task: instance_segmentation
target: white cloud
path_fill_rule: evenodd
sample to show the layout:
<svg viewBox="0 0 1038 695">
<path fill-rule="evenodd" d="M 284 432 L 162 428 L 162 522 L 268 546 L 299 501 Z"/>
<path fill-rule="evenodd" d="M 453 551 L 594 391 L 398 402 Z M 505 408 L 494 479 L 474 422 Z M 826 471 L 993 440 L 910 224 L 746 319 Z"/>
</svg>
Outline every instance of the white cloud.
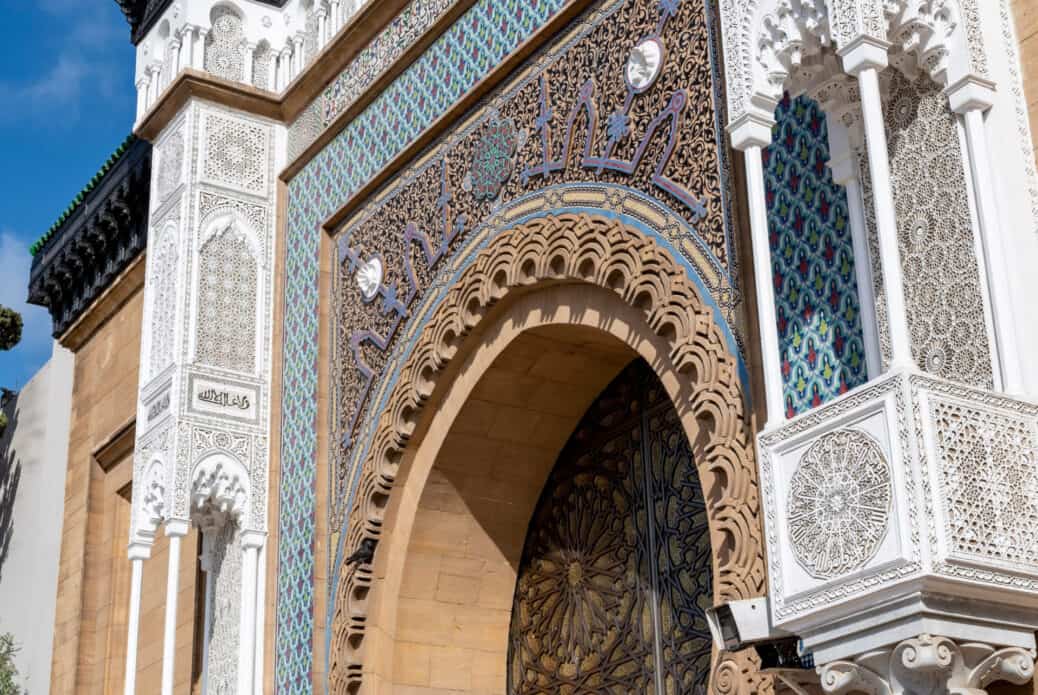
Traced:
<svg viewBox="0 0 1038 695">
<path fill-rule="evenodd" d="M 82 103 L 89 93 L 107 99 L 112 97 L 121 80 L 132 80 L 130 68 L 123 63 L 129 42 L 128 26 L 119 20 L 121 14 L 114 10 L 99 13 L 93 2 L 78 0 L 46 0 L 41 8 L 55 17 L 46 40 L 51 49 L 42 51 L 43 60 L 30 64 L 27 71 L 9 73 L 0 83 L 0 102 L 18 106 L 1 112 L 0 121 L 31 121 L 39 127 L 41 120 L 52 121 L 47 116 L 61 115 L 52 123 L 68 125 L 78 120 Z"/>
<path fill-rule="evenodd" d="M 46 309 L 28 304 L 26 300 L 28 291 L 29 275 L 32 258 L 28 251 L 26 242 L 8 230 L 0 231 L 0 304 L 15 309 L 23 316 L 23 336 L 18 346 L 9 353 L 0 352 L 5 361 L 20 368 L 10 370 L 15 374 L 14 383 L 0 383 L 4 386 L 20 387 L 35 370 L 44 363 L 49 356 L 52 344 L 50 316 Z M 7 374 L 2 374 L 0 381 L 6 381 L 10 378 Z"/>
</svg>

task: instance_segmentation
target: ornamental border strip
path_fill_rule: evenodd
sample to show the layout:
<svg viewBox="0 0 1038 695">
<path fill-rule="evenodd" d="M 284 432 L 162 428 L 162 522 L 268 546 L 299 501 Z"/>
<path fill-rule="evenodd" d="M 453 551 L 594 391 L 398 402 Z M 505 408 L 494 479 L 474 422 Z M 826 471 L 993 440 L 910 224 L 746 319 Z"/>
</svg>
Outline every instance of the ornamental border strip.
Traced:
<svg viewBox="0 0 1038 695">
<path fill-rule="evenodd" d="M 447 105 L 455 102 L 567 3 L 563 0 L 512 0 L 502 6 L 489 0 L 478 0 L 369 106 L 298 172 L 289 184 L 288 221 L 286 235 L 286 269 L 284 344 L 281 477 L 276 618 L 275 688 L 300 694 L 312 691 L 314 596 L 313 577 L 316 534 L 317 374 L 319 242 L 324 221 L 362 184 L 432 123 L 443 107 L 428 101 L 423 112 L 410 111 L 412 128 L 399 128 L 395 151 L 382 142 L 381 161 L 354 179 L 354 186 L 339 185 L 337 197 L 333 181 L 344 181 L 343 168 L 354 151 L 350 137 L 366 117 L 368 121 L 390 107 L 390 96 L 414 83 L 416 74 L 435 60 L 456 50 L 455 71 L 451 92 L 441 99 Z M 455 41 L 455 35 L 467 30 L 478 35 L 478 29 L 486 26 L 488 50 L 481 53 L 479 63 Z M 494 10 L 508 14 L 512 31 L 506 35 L 492 29 Z"/>
</svg>

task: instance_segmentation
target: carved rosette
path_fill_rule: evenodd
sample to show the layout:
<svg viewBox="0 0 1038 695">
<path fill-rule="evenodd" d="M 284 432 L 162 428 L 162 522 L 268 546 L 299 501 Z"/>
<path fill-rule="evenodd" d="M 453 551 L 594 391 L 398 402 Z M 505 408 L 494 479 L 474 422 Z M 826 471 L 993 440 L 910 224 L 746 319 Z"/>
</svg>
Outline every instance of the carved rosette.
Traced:
<svg viewBox="0 0 1038 695">
<path fill-rule="evenodd" d="M 887 533 L 893 493 L 891 469 L 878 443 L 868 435 L 854 430 L 841 430 L 821 436 L 804 454 L 792 478 L 787 506 L 787 515 L 792 548 L 798 563 L 812 576 L 825 579 L 847 574 L 862 567 L 874 556 Z"/>
<path fill-rule="evenodd" d="M 463 187 L 472 193 L 477 200 L 483 201 L 496 199 L 505 183 L 509 180 L 514 170 L 514 159 L 517 149 L 525 142 L 526 132 L 518 132 L 513 119 L 493 118 L 488 124 L 474 151 L 470 172 L 464 179 Z"/>
</svg>

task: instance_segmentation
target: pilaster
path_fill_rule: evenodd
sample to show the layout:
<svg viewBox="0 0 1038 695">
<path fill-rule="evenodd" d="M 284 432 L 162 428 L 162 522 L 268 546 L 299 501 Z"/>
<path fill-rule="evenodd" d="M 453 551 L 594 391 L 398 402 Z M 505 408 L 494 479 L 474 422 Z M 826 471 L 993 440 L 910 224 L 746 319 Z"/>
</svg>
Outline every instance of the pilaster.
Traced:
<svg viewBox="0 0 1038 695">
<path fill-rule="evenodd" d="M 274 223 L 276 200 L 276 166 L 283 139 L 283 129 L 274 123 L 192 99 L 156 140 L 150 216 L 135 470 L 133 539 L 140 543 L 162 522 L 171 534 L 194 524 L 201 529 L 208 556 L 222 558 L 207 565 L 207 628 L 222 634 L 239 634 L 241 610 L 225 611 L 228 601 L 240 603 L 243 591 L 253 591 L 251 614 L 255 618 L 256 554 L 248 539 L 264 537 L 267 526 L 267 482 L 270 397 Z M 240 659 L 207 658 L 207 679 L 215 685 L 247 676 L 236 669 Z M 255 646 L 255 625 L 234 642 L 243 655 Z M 219 672 L 229 664 L 234 673 Z"/>
</svg>

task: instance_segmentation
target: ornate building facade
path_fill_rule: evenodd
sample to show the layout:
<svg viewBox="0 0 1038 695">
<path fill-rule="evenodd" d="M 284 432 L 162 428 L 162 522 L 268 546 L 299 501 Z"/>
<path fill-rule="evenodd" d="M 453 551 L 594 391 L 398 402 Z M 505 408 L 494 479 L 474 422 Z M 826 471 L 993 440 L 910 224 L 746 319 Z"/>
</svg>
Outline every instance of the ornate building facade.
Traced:
<svg viewBox="0 0 1038 695">
<path fill-rule="evenodd" d="M 76 354 L 51 675 L 51 692 L 202 693 L 909 693 L 1038 692 L 1033 682 L 1038 606 L 1038 369 L 1025 347 L 1038 338 L 1033 262 L 1038 259 L 1038 178 L 1030 122 L 1038 92 L 1024 69 L 1038 59 L 1038 9 L 1022 0 L 371 0 L 117 0 L 132 27 L 138 100 L 132 135 L 35 247 L 29 297 L 52 311 L 55 336 Z M 768 635 L 756 646 L 717 640 L 713 606 L 756 606 Z M 793 640 L 799 659 L 773 661 L 767 648 Z"/>
</svg>

